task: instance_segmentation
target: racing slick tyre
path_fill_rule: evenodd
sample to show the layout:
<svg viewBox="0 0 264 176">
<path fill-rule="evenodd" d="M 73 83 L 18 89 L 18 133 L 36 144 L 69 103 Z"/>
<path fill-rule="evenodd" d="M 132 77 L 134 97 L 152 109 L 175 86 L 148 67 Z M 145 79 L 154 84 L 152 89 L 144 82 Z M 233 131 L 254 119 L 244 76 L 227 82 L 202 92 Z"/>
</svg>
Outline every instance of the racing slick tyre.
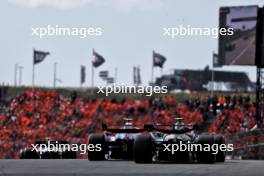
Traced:
<svg viewBox="0 0 264 176">
<path fill-rule="evenodd" d="M 134 161 L 137 163 L 152 163 L 152 156 L 153 158 L 152 149 L 153 145 L 152 143 L 152 139 L 150 135 L 140 135 L 135 139 L 134 146 Z"/>
<path fill-rule="evenodd" d="M 27 149 L 29 150 L 22 151 L 20 157 L 20 159 L 40 159 L 40 158 L 39 154 L 35 151 L 32 151 L 31 149 Z"/>
<path fill-rule="evenodd" d="M 106 143 L 104 135 L 99 135 L 92 134 L 89 138 L 89 142 L 87 143 L 95 145 L 101 144 L 101 151 L 94 151 L 88 150 L 88 159 L 91 161 L 98 161 L 105 160 L 106 148 Z"/>
<path fill-rule="evenodd" d="M 199 138 L 198 139 L 197 143 L 202 145 L 202 149 L 201 151 L 197 151 L 197 156 L 196 154 L 197 160 L 200 163 L 215 163 L 215 154 L 211 153 L 213 152 L 212 150 L 212 146 L 214 143 L 214 137 L 211 135 L 201 135 L 197 137 Z M 209 151 L 204 151 L 204 150 L 206 146 L 208 147 L 209 145 L 210 149 Z"/>
<path fill-rule="evenodd" d="M 218 150 L 218 153 L 216 155 L 216 162 L 225 162 L 225 158 L 226 152 L 224 151 Z M 219 145 L 225 144 L 225 138 L 224 140 L 223 136 L 219 135 L 216 135 L 214 136 L 215 144 L 218 144 L 218 148 L 221 146 Z"/>
</svg>

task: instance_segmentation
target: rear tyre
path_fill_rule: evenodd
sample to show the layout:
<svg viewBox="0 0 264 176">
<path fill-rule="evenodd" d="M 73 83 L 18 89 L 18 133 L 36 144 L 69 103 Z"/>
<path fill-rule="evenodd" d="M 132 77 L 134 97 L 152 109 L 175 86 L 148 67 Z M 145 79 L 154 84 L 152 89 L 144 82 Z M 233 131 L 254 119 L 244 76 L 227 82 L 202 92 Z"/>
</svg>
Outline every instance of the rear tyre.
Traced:
<svg viewBox="0 0 264 176">
<path fill-rule="evenodd" d="M 32 149 L 29 149 L 22 151 L 20 157 L 20 159 L 40 159 L 40 158 L 39 154 L 35 151 L 30 150 Z"/>
<path fill-rule="evenodd" d="M 98 135 L 92 134 L 91 136 L 90 134 L 89 140 L 89 144 L 97 145 L 100 144 L 101 146 L 101 151 L 89 151 L 88 149 L 88 159 L 91 161 L 98 161 L 105 160 L 106 148 L 106 143 L 104 135 Z"/>
<path fill-rule="evenodd" d="M 218 153 L 216 155 L 216 162 L 225 162 L 225 160 L 226 152 L 224 151 L 218 150 Z M 223 136 L 219 135 L 217 135 L 214 137 L 215 143 L 216 144 L 218 144 L 218 148 L 221 146 L 219 145 L 225 144 L 225 140 L 224 140 Z"/>
<path fill-rule="evenodd" d="M 150 163 L 152 162 L 153 152 L 152 154 L 153 145 L 151 136 L 147 135 L 149 136 L 140 135 L 135 139 L 134 146 L 134 159 L 136 163 Z"/>
<path fill-rule="evenodd" d="M 215 163 L 215 154 L 211 153 L 213 152 L 212 150 L 212 146 L 214 143 L 214 137 L 210 135 L 200 135 L 198 138 L 198 139 L 197 143 L 202 145 L 203 147 L 202 146 L 202 151 L 197 151 L 197 161 L 200 163 Z M 210 149 L 209 151 L 204 151 L 204 150 L 206 146 L 208 147 L 209 145 Z"/>
</svg>

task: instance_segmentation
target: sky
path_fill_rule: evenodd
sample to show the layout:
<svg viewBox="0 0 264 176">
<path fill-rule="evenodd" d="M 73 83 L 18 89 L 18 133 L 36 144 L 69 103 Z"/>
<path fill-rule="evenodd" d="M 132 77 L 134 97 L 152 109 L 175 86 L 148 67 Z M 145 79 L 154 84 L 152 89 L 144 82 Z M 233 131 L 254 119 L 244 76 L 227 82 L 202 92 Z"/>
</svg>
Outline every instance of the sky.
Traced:
<svg viewBox="0 0 264 176">
<path fill-rule="evenodd" d="M 17 64 L 23 67 L 22 78 L 22 85 L 30 86 L 32 83 L 32 70 L 33 48 L 40 50 L 47 51 L 51 53 L 43 62 L 35 66 L 35 85 L 40 86 L 53 87 L 53 66 L 56 61 L 57 65 L 57 76 L 62 82 L 56 85 L 60 87 L 80 87 L 80 65 L 86 65 L 86 83 L 82 86 L 87 87 L 91 85 L 91 70 L 92 50 L 93 48 L 105 58 L 106 62 L 100 67 L 95 70 L 95 85 L 106 85 L 98 76 L 99 71 L 104 70 L 109 70 L 111 76 L 114 76 L 114 71 L 117 67 L 117 84 L 124 83 L 130 85 L 133 83 L 133 66 L 140 66 L 142 80 L 144 85 L 148 84 L 151 78 L 152 52 L 154 50 L 167 58 L 162 73 L 167 74 L 171 73 L 173 69 L 204 69 L 207 64 L 211 67 L 212 61 L 212 52 L 218 50 L 218 39 L 210 36 L 202 36 L 174 38 L 163 37 L 163 27 L 175 27 L 181 25 L 190 25 L 194 27 L 205 27 L 218 28 L 219 10 L 220 6 L 254 5 L 264 6 L 263 0 L 168 0 L 0 0 L 0 46 L 1 50 L 0 57 L 1 61 L 0 68 L 0 83 L 14 85 L 14 65 Z M 67 37 L 58 36 L 46 37 L 41 39 L 36 36 L 32 36 L 32 28 L 48 26 L 47 25 L 67 27 L 98 27 L 102 28 L 102 36 L 94 36 L 82 39 L 75 36 Z M 253 66 L 225 66 L 217 70 L 245 71 L 249 75 L 251 80 L 255 82 L 256 76 L 256 68 Z M 154 76 L 157 77 L 161 75 L 160 68 L 154 68 Z"/>
</svg>

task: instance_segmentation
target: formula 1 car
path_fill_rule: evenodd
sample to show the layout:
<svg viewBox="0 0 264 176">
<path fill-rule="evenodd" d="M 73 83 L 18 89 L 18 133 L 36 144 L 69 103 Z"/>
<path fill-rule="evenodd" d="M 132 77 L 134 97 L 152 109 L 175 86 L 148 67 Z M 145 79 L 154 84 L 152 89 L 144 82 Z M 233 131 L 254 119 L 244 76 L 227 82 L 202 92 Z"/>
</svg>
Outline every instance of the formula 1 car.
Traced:
<svg viewBox="0 0 264 176">
<path fill-rule="evenodd" d="M 101 151 L 88 151 L 88 159 L 92 161 L 111 159 L 118 159 L 131 160 L 133 159 L 134 145 L 134 141 L 136 137 L 142 133 L 146 129 L 134 126 L 131 119 L 125 118 L 124 121 L 125 121 L 124 126 L 120 128 L 116 127 L 108 128 L 106 124 L 102 124 L 102 126 L 104 133 L 101 135 L 95 134 L 91 134 L 89 137 L 88 143 L 91 144 L 95 144 L 93 145 L 100 144 L 101 146 Z"/>
<path fill-rule="evenodd" d="M 137 163 L 149 163 L 159 161 L 182 162 L 180 163 L 189 162 L 209 163 L 220 162 L 225 162 L 225 151 L 219 150 L 218 149 L 218 153 L 212 151 L 211 148 L 217 144 L 218 146 L 222 144 L 226 145 L 223 137 L 219 135 L 214 135 L 204 134 L 198 135 L 196 126 L 189 125 L 185 125 L 182 118 L 176 118 L 176 123 L 172 125 L 148 125 L 144 127 L 149 133 L 145 135 L 140 135 L 136 137 L 134 145 L 134 161 Z M 185 150 L 179 150 L 179 146 L 191 146 L 197 148 L 185 148 Z M 204 146 L 208 146 L 206 150 L 202 150 Z"/>
<path fill-rule="evenodd" d="M 63 145 L 71 145 L 66 141 L 61 141 L 63 140 L 57 141 L 53 141 L 46 140 L 42 141 L 36 141 L 34 145 L 34 148 L 33 146 L 25 148 L 20 151 L 20 159 L 75 159 L 77 158 L 77 154 L 76 151 L 69 150 L 65 150 L 61 147 L 62 148 L 56 148 L 56 147 L 52 149 L 48 147 L 49 145 L 50 144 L 55 146 Z"/>
</svg>

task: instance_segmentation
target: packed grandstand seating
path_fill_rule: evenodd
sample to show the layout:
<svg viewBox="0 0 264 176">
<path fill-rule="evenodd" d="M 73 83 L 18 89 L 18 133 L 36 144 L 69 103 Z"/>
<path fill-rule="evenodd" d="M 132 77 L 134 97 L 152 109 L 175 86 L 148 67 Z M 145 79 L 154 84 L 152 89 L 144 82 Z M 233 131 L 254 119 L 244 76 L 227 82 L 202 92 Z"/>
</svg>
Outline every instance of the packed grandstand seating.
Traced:
<svg viewBox="0 0 264 176">
<path fill-rule="evenodd" d="M 185 123 L 192 124 L 202 125 L 204 121 L 210 119 L 211 114 L 215 114 L 212 125 L 208 128 L 210 133 L 221 133 L 227 135 L 248 131 L 255 126 L 254 116 L 255 112 L 255 105 L 252 104 L 249 97 L 226 97 L 222 96 L 211 99 L 205 96 L 196 95 L 182 103 L 177 103 L 174 96 L 167 96 L 156 98 L 132 99 L 134 98 L 114 99 L 85 99 L 77 96 L 65 97 L 59 95 L 54 91 L 34 90 L 36 91 L 28 90 L 22 94 L 11 99 L 9 103 L 3 105 L 0 115 L 0 158 L 19 158 L 19 150 L 33 143 L 37 140 L 48 138 L 55 140 L 66 140 L 72 143 L 87 143 L 87 137 L 89 133 L 101 131 L 101 124 L 103 122 L 109 125 L 122 125 L 124 117 L 133 118 L 134 124 L 139 125 L 150 123 L 172 123 L 176 119 L 172 118 L 176 114 L 183 116 Z M 81 158 L 87 156 L 80 156 Z"/>
<path fill-rule="evenodd" d="M 245 97 L 239 96 L 241 97 L 229 97 L 219 96 L 217 102 L 218 110 L 217 117 L 216 121 L 213 123 L 209 129 L 209 132 L 224 133 L 222 134 L 229 133 L 242 132 L 247 131 L 251 129 L 256 125 L 255 118 L 256 112 L 256 108 L 255 104 L 250 102 L 250 98 L 249 96 Z"/>
</svg>

